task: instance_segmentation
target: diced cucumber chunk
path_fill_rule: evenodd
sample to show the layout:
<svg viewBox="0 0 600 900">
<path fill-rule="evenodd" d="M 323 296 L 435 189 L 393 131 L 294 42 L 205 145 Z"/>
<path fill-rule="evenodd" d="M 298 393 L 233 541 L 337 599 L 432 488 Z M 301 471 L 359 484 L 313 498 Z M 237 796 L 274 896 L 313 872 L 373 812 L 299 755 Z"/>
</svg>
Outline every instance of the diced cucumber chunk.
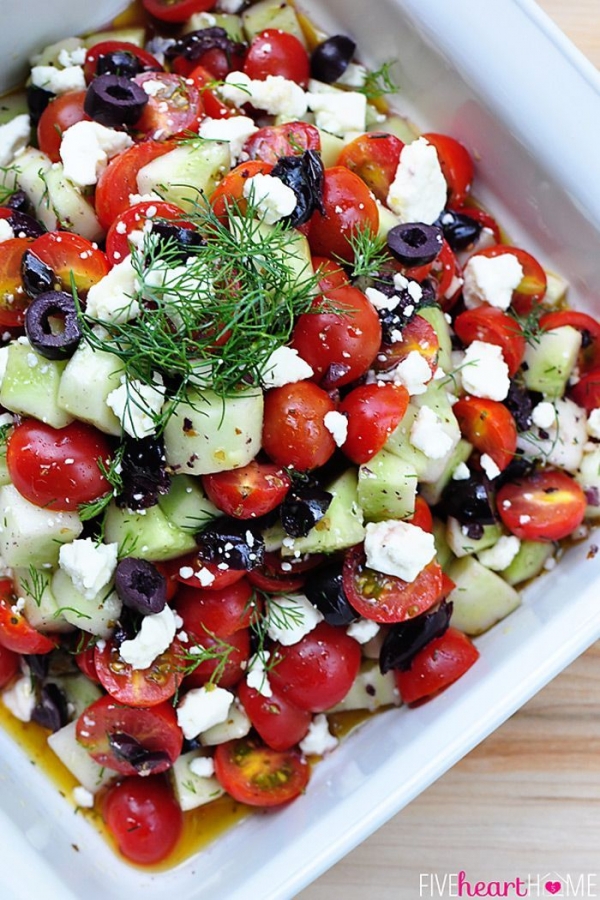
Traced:
<svg viewBox="0 0 600 900">
<path fill-rule="evenodd" d="M 56 219 L 56 228 L 74 232 L 93 242 L 102 241 L 105 233 L 96 215 L 92 206 L 84 197 L 78 188 L 65 177 L 62 164 L 57 163 L 46 173 L 45 180 L 47 191 L 47 201 Z"/>
<path fill-rule="evenodd" d="M 66 697 L 70 719 L 74 720 L 90 705 L 102 696 L 102 692 L 96 683 L 92 682 L 89 678 L 82 673 L 51 676 L 48 680 L 60 687 Z"/>
<path fill-rule="evenodd" d="M 52 590 L 52 570 L 29 568 L 16 568 L 13 573 L 13 581 L 17 597 L 22 598 L 24 602 L 23 612 L 28 622 L 40 632 L 68 632 L 74 630 L 74 626 L 66 620 L 59 609 L 59 604 Z"/>
<path fill-rule="evenodd" d="M 221 511 L 209 500 L 204 491 L 200 480 L 191 476 L 181 475 L 172 478 L 168 494 L 159 496 L 159 507 L 172 524 L 186 532 L 195 533 L 199 531 L 209 523 L 214 518 L 222 515 Z"/>
<path fill-rule="evenodd" d="M 104 639 L 110 637 L 121 612 L 122 604 L 116 592 L 108 586 L 104 588 L 93 598 L 89 599 L 81 594 L 74 585 L 71 579 L 60 567 L 54 574 L 52 580 L 52 591 L 55 597 L 62 615 L 68 622 L 86 632 Z"/>
<path fill-rule="evenodd" d="M 299 20 L 292 6 L 281 0 L 263 0 L 254 4 L 242 13 L 242 21 L 247 40 L 251 42 L 254 37 L 267 29 L 278 29 L 294 35 L 306 47 L 306 41 Z"/>
<path fill-rule="evenodd" d="M 93 760 L 86 749 L 77 741 L 76 732 L 76 722 L 74 721 L 65 726 L 48 737 L 48 744 L 50 748 L 83 787 L 94 794 L 111 781 L 117 775 L 114 771 L 101 766 Z"/>
<path fill-rule="evenodd" d="M 158 193 L 164 200 L 174 203 L 186 212 L 194 212 L 203 195 L 209 198 L 220 179 L 230 170 L 231 156 L 228 142 L 198 139 L 184 143 L 167 153 L 155 159 L 140 169 L 137 175 L 137 186 L 140 194 Z"/>
<path fill-rule="evenodd" d="M 456 586 L 447 597 L 454 605 L 451 622 L 453 626 L 469 635 L 477 635 L 483 633 L 519 606 L 521 599 L 517 591 L 496 573 L 486 568 L 471 556 L 455 560 L 449 567 L 447 574 L 454 582 Z"/>
<path fill-rule="evenodd" d="M 437 517 L 433 517 L 433 532 L 435 544 L 437 561 L 445 572 L 448 566 L 455 557 L 448 543 L 446 535 L 446 523 Z"/>
<path fill-rule="evenodd" d="M 384 706 L 394 705 L 398 706 L 402 703 L 395 682 L 393 672 L 381 673 L 378 660 L 368 660 L 362 662 L 360 670 L 348 692 L 342 701 L 326 712 L 333 713 L 352 710 L 367 710 L 371 712 Z"/>
<path fill-rule="evenodd" d="M 419 309 L 419 315 L 423 318 L 427 320 L 434 329 L 438 338 L 439 344 L 438 365 L 448 374 L 452 369 L 452 339 L 450 331 L 450 327 L 441 308 L 437 306 L 429 306 Z"/>
<path fill-rule="evenodd" d="M 60 407 L 79 420 L 92 424 L 101 431 L 111 435 L 120 436 L 122 431 L 121 423 L 106 402 L 108 395 L 120 386 L 122 371 L 117 357 L 111 353 L 94 349 L 88 344 L 82 341 L 64 369 L 60 381 L 57 400 Z"/>
<path fill-rule="evenodd" d="M 193 809 L 211 802 L 224 794 L 224 790 L 214 776 L 200 776 L 194 773 L 190 767 L 190 763 L 197 759 L 201 759 L 208 756 L 204 750 L 198 749 L 183 754 L 177 759 L 169 772 L 169 776 L 174 790 L 175 796 L 180 807 L 184 811 Z"/>
<path fill-rule="evenodd" d="M 535 343 L 531 342 L 527 344 L 524 359 L 524 379 L 527 389 L 540 392 L 549 397 L 563 397 L 567 382 L 576 365 L 582 338 L 580 332 L 570 326 L 566 325 L 541 333 Z"/>
<path fill-rule="evenodd" d="M 105 31 L 95 32 L 85 36 L 84 41 L 85 46 L 89 48 L 100 42 L 109 41 L 118 41 L 130 43 L 143 48 L 146 40 L 146 30 L 142 27 L 128 27 Z"/>
<path fill-rule="evenodd" d="M 214 746 L 246 736 L 249 732 L 252 726 L 250 720 L 241 706 L 239 706 L 234 701 L 229 708 L 227 719 L 223 722 L 213 726 L 200 734 L 199 739 L 203 746 Z"/>
<path fill-rule="evenodd" d="M 405 143 L 410 143 L 418 137 L 418 131 L 412 123 L 406 118 L 392 113 L 387 115 L 383 121 L 374 123 L 370 126 L 368 130 L 372 131 L 388 133 L 397 137 Z"/>
<path fill-rule="evenodd" d="M 245 36 L 243 30 L 241 18 L 237 15 L 233 14 L 214 12 L 209 13 L 203 12 L 192 14 L 183 27 L 184 34 L 210 27 L 219 27 L 224 29 L 232 40 L 236 42 L 245 42 Z"/>
<path fill-rule="evenodd" d="M 32 566 L 43 569 L 47 565 L 54 568 L 58 563 L 58 557 L 61 544 L 70 542 L 77 538 L 84 527 L 76 512 L 58 512 L 38 507 L 27 500 L 11 485 L 5 485 L 0 488 L 0 556 L 7 566 L 15 568 Z"/>
<path fill-rule="evenodd" d="M 358 472 L 358 501 L 366 520 L 375 522 L 396 519 L 410 518 L 414 514 L 417 485 L 417 474 L 415 469 L 391 453 L 381 450 L 366 463 L 360 466 Z"/>
<path fill-rule="evenodd" d="M 589 520 L 595 520 L 600 519 L 600 445 L 591 450 L 584 453 L 579 470 L 575 475 L 576 481 L 580 484 L 586 495 L 587 503 L 585 517 Z"/>
<path fill-rule="evenodd" d="M 289 538 L 284 541 L 281 551 L 282 556 L 293 556 L 296 552 L 305 553 L 330 553 L 350 547 L 364 540 L 363 512 L 358 501 L 358 481 L 356 469 L 349 469 L 325 489 L 333 494 L 333 499 L 325 515 L 309 532 L 305 537 Z"/>
<path fill-rule="evenodd" d="M 319 128 L 321 147 L 321 158 L 325 168 L 329 168 L 335 166 L 342 150 L 344 146 L 344 141 L 340 138 Z M 381 216 L 380 221 L 381 224 Z"/>
<path fill-rule="evenodd" d="M 8 347 L 7 362 L 0 388 L 0 404 L 13 412 L 33 417 L 55 428 L 63 428 L 74 420 L 58 403 L 59 384 L 67 362 L 49 360 L 36 353 L 28 342 L 14 341 Z"/>
<path fill-rule="evenodd" d="M 377 238 L 386 239 L 390 230 L 401 223 L 398 217 L 378 200 L 376 199 L 376 203 L 379 215 L 379 222 L 377 234 Z"/>
<path fill-rule="evenodd" d="M 49 66 L 50 65 L 62 67 L 58 60 L 62 50 L 64 50 L 70 53 L 85 45 L 79 37 L 68 37 L 46 46 L 40 53 L 35 55 L 32 59 L 33 65 Z"/>
<path fill-rule="evenodd" d="M 472 445 L 465 440 L 461 438 L 456 447 L 452 455 L 448 460 L 444 469 L 437 480 L 430 484 L 423 484 L 421 487 L 421 493 L 429 505 L 434 506 L 440 501 L 443 491 L 451 481 L 454 472 L 459 464 L 468 460 L 471 454 L 472 449 Z"/>
<path fill-rule="evenodd" d="M 455 517 L 449 517 L 446 524 L 446 539 L 449 546 L 454 555 L 459 558 L 478 553 L 493 546 L 502 534 L 502 527 L 497 524 L 490 524 L 483 526 L 483 535 L 479 538 L 469 538 L 467 526 L 463 525 Z"/>
<path fill-rule="evenodd" d="M 29 111 L 26 94 L 24 90 L 19 90 L 3 96 L 0 99 L 0 125 L 5 124 L 15 118 L 16 116 L 29 113 Z"/>
<path fill-rule="evenodd" d="M 576 472 L 581 465 L 588 436 L 586 414 L 584 410 L 567 397 L 554 400 L 554 406 L 556 418 L 554 423 L 543 432 L 533 424 L 530 429 L 518 435 L 517 446 L 529 458 L 543 460 L 545 464 L 553 465 L 572 473 Z"/>
<path fill-rule="evenodd" d="M 285 234 L 285 240 L 280 243 L 270 242 L 269 247 L 274 259 L 282 264 L 282 288 L 306 287 L 314 274 L 310 246 L 305 236 L 295 229 L 288 229 Z M 230 228 L 234 234 L 239 233 L 241 241 L 259 243 L 268 240 L 277 226 L 263 222 L 254 223 L 250 234 L 245 223 L 240 224 L 235 215 L 230 215 Z"/>
<path fill-rule="evenodd" d="M 157 505 L 140 512 L 134 512 L 124 509 L 120 509 L 112 502 L 107 509 L 105 521 L 105 541 L 118 543 L 126 555 L 133 555 L 138 558 L 156 561 L 174 559 L 195 549 L 196 543 L 192 535 L 173 524 L 165 515 L 161 508 Z"/>
<path fill-rule="evenodd" d="M 522 540 L 519 550 L 510 565 L 499 573 L 505 581 L 514 586 L 535 577 L 543 571 L 546 562 L 552 555 L 555 549 L 553 543 Z"/>
</svg>

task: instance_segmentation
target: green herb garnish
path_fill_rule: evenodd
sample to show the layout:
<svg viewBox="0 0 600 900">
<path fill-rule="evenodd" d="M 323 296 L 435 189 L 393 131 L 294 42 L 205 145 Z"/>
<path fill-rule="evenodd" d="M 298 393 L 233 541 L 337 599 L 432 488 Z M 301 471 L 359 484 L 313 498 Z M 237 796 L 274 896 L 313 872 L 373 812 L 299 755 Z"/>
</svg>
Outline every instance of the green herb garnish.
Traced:
<svg viewBox="0 0 600 900">
<path fill-rule="evenodd" d="M 383 63 L 379 69 L 367 73 L 365 79 L 364 84 L 356 90 L 366 95 L 369 100 L 373 100 L 388 94 L 394 94 L 399 90 L 399 86 L 395 82 L 392 77 L 391 70 L 395 64 L 396 60 L 392 60 Z"/>
</svg>

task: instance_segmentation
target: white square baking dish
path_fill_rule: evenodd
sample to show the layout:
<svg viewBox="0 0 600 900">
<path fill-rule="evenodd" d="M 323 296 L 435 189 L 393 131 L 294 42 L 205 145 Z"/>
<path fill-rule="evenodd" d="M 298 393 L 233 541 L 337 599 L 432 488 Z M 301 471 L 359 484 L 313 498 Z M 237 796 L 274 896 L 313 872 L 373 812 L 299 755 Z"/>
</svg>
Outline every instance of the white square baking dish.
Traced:
<svg viewBox="0 0 600 900">
<path fill-rule="evenodd" d="M 4 733 L 0 733 L 0 895 L 7 900 L 40 896 L 54 900 L 108 900 L 144 896 L 145 900 L 174 895 L 183 900 L 255 898 L 274 900 L 293 896 L 407 803 L 488 734 L 600 635 L 600 557 L 588 559 L 589 541 L 570 549 L 558 567 L 528 588 L 522 607 L 477 641 L 482 659 L 461 681 L 419 709 L 392 711 L 379 715 L 348 738 L 338 750 L 315 769 L 308 794 L 280 812 L 250 817 L 176 870 L 150 875 L 122 864 L 88 823 L 77 815 Z M 409 113 L 420 126 L 448 132 L 462 140 L 478 158 L 476 194 L 499 218 L 515 241 L 536 253 L 542 263 L 569 279 L 573 306 L 594 309 L 594 291 L 600 280 L 600 193 L 596 174 L 600 129 L 600 77 L 530 0 L 453 0 L 452 4 L 433 0 L 303 0 L 302 6 L 325 31 L 352 34 L 367 65 L 398 58 L 399 111 Z M 5 18 L 13 46 L 22 46 L 31 16 Z"/>
</svg>

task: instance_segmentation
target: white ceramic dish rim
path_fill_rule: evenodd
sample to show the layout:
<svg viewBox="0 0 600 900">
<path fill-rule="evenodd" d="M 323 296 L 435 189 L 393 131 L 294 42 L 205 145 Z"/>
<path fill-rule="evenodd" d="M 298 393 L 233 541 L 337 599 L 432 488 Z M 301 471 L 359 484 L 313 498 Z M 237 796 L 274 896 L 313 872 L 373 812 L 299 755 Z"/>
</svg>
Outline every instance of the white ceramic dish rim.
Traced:
<svg viewBox="0 0 600 900">
<path fill-rule="evenodd" d="M 482 658 L 476 669 L 433 702 L 417 710 L 386 713 L 352 736 L 335 754 L 316 769 L 309 794 L 276 816 L 261 817 L 232 830 L 196 859 L 173 871 L 155 876 L 137 872 L 119 863 L 87 824 L 77 819 L 40 773 L 32 770 L 5 735 L 0 735 L 0 753 L 12 763 L 0 767 L 4 779 L 0 833 L 3 855 L 0 883 L 7 898 L 29 898 L 39 892 L 49 898 L 121 898 L 142 890 L 149 899 L 175 891 L 186 900 L 217 896 L 231 898 L 255 896 L 280 900 L 294 895 L 400 809 L 512 713 L 600 635 L 600 610 L 594 600 L 597 565 L 586 560 L 587 546 L 575 547 L 547 583 L 544 578 L 531 587 L 522 609 L 480 640 Z M 530 0 L 497 0 L 493 10 L 482 11 L 479 0 L 454 0 L 452 5 L 429 0 L 404 0 L 403 4 L 385 1 L 386 9 L 401 5 L 427 42 L 435 29 L 442 54 L 457 40 L 451 20 L 475 22 L 478 16 L 488 15 L 488 32 L 475 29 L 473 37 L 463 35 L 454 59 L 468 80 L 489 51 L 484 80 L 498 79 L 497 90 L 486 97 L 519 142 L 524 144 L 564 186 L 574 205 L 564 213 L 569 225 L 579 217 L 592 223 L 587 239 L 600 235 L 600 198 L 582 184 L 581 172 L 592 172 L 600 118 L 600 77 Z M 556 131 L 553 149 L 546 145 L 552 122 L 536 119 L 536 105 L 546 98 L 543 86 L 530 84 L 520 109 L 513 109 L 501 93 L 512 78 L 502 79 L 502 70 L 512 59 L 500 36 L 507 18 L 527 31 L 526 22 L 533 24 L 537 45 L 532 48 L 553 61 L 577 88 L 578 131 Z M 556 118 L 562 124 L 573 121 L 573 94 L 565 92 L 554 99 Z M 574 271 L 571 276 L 580 283 L 582 301 L 591 289 L 592 273 L 579 279 Z M 79 842 L 82 854 L 68 854 L 68 839 Z M 384 760 L 379 753 L 383 742 L 394 749 Z M 329 13 L 338 12 L 342 2 L 329 2 Z M 475 39 L 479 40 L 479 58 L 473 51 Z M 398 771 L 406 776 L 398 783 Z"/>
</svg>

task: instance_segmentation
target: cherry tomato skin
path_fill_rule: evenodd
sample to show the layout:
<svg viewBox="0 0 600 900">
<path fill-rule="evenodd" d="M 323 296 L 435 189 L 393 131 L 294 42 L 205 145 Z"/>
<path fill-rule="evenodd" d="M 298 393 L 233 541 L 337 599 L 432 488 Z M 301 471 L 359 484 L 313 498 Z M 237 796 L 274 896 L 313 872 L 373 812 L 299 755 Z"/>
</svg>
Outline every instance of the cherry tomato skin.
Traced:
<svg viewBox="0 0 600 900">
<path fill-rule="evenodd" d="M 271 463 L 263 463 L 253 460 L 247 466 L 211 475 L 203 476 L 202 483 L 205 491 L 210 500 L 224 513 L 235 518 L 248 519 L 264 515 L 276 508 L 283 500 L 291 485 L 291 480 L 286 471 Z"/>
<path fill-rule="evenodd" d="M 487 229 L 493 236 L 495 243 L 501 244 L 501 231 L 495 219 L 487 212 L 475 206 L 470 206 L 456 205 L 452 203 L 452 208 L 456 213 L 463 214 L 473 219 L 481 225 L 483 229 Z"/>
<path fill-rule="evenodd" d="M 415 511 L 409 522 L 414 525 L 429 533 L 433 533 L 433 517 L 429 506 L 422 496 L 417 495 L 415 499 Z M 450 580 L 443 572 L 443 581 Z M 452 589 L 451 587 L 447 592 Z"/>
<path fill-rule="evenodd" d="M 38 632 L 28 621 L 21 611 L 15 610 L 16 599 L 13 594 L 12 582 L 8 579 L 1 579 L 0 584 L 0 645 L 8 650 L 21 654 L 45 654 L 56 648 L 56 642 L 49 636 Z"/>
<path fill-rule="evenodd" d="M 278 806 L 294 799 L 304 792 L 310 776 L 310 769 L 305 758 L 298 750 L 276 751 L 264 745 L 258 738 L 246 737 L 218 745 L 215 750 L 215 774 L 222 787 L 237 801 L 251 806 L 266 807 Z"/>
<path fill-rule="evenodd" d="M 135 76 L 133 81 L 143 88 L 145 82 L 159 83 L 163 86 L 157 93 L 153 90 L 139 120 L 135 124 L 134 129 L 149 139 L 162 141 L 187 132 L 197 132 L 200 121 L 203 115 L 203 107 L 199 92 L 194 84 L 189 84 L 187 79 L 173 73 L 156 72 L 148 72 Z"/>
<path fill-rule="evenodd" d="M 358 386 L 352 390 L 340 404 L 339 411 L 347 416 L 348 424 L 348 431 L 346 440 L 342 447 L 343 452 L 350 460 L 358 465 L 365 463 L 381 450 L 390 434 L 394 431 L 402 419 L 408 406 L 409 394 L 404 386 L 388 384 L 380 386 L 375 384 Z"/>
<path fill-rule="evenodd" d="M 522 268 L 524 274 L 522 280 L 513 293 L 512 306 L 519 315 L 528 315 L 533 308 L 543 300 L 547 287 L 547 279 L 545 271 L 532 255 L 521 249 L 508 245 L 500 244 L 478 251 L 473 256 L 497 257 L 508 253 L 516 257 Z"/>
<path fill-rule="evenodd" d="M 319 151 L 321 147 L 320 133 L 314 125 L 302 122 L 293 122 L 280 125 L 265 126 L 249 137 L 244 144 L 243 151 L 251 160 L 261 160 L 274 166 L 282 156 L 295 156 L 300 155 L 307 150 L 314 150 Z"/>
<path fill-rule="evenodd" d="M 427 362 L 430 368 L 432 378 L 436 369 L 440 346 L 437 333 L 431 324 L 424 318 L 417 314 L 402 328 L 401 339 L 393 343 L 383 343 L 377 353 L 372 366 L 378 371 L 386 371 L 396 366 L 413 352 L 419 353 Z"/>
<path fill-rule="evenodd" d="M 1 644 L 1 634 L 0 637 L 0 688 L 5 687 L 17 673 L 20 667 L 20 659 L 19 655 Z"/>
<path fill-rule="evenodd" d="M 324 424 L 324 416 L 335 409 L 333 402 L 327 393 L 312 382 L 301 381 L 268 391 L 265 398 L 264 420 L 262 441 L 264 450 L 278 466 L 292 466 L 299 471 L 309 470 L 324 465 L 333 454 L 336 446 L 332 436 Z"/>
<path fill-rule="evenodd" d="M 79 121 L 89 120 L 89 116 L 84 112 L 84 104 L 86 91 L 71 91 L 63 94 L 50 101 L 40 118 L 37 129 L 38 147 L 48 155 L 52 162 L 61 162 L 60 147 L 63 132 Z"/>
<path fill-rule="evenodd" d="M 60 430 L 33 419 L 25 419 L 11 431 L 7 444 L 7 467 L 13 484 L 24 497 L 36 505 L 49 509 L 63 511 L 74 511 L 79 505 L 99 498 L 110 490 L 110 485 L 99 469 L 98 460 L 109 461 L 112 454 L 110 446 L 105 437 L 90 426 L 76 421 Z"/>
<path fill-rule="evenodd" d="M 539 541 L 556 541 L 568 536 L 582 523 L 586 509 L 586 497 L 580 485 L 568 473 L 558 470 L 544 469 L 503 485 L 497 493 L 497 507 L 501 520 L 511 532 L 521 539 Z"/>
<path fill-rule="evenodd" d="M 76 734 L 77 740 L 101 766 L 105 766 L 118 772 L 123 775 L 140 775 L 136 768 L 121 756 L 117 756 L 110 745 L 109 736 L 123 734 L 133 738 L 150 752 L 160 751 L 165 754 L 165 759 L 153 765 L 152 774 L 157 774 L 170 768 L 181 753 L 183 741 L 183 733 L 179 727 L 174 707 L 168 702 L 148 708 L 136 708 L 127 706 L 106 694 L 87 707 L 76 721 Z"/>
<path fill-rule="evenodd" d="M 0 326 L 7 328 L 14 328 L 22 326 L 24 322 L 26 310 L 32 300 L 25 291 L 22 278 L 22 261 L 24 253 L 31 248 L 33 242 L 31 238 L 10 238 L 2 243 L 2 252 L 0 256 Z"/>
<path fill-rule="evenodd" d="M 369 132 L 358 137 L 345 145 L 337 161 L 338 165 L 345 166 L 360 177 L 382 203 L 386 203 L 390 187 L 395 177 L 404 143 L 394 135 L 381 132 Z"/>
<path fill-rule="evenodd" d="M 109 788 L 104 796 L 102 806 L 102 816 L 106 825 L 114 837 L 123 856 L 139 865 L 152 865 L 166 858 L 176 846 L 183 828 L 183 814 L 167 782 L 160 777 L 151 776 L 144 778 L 125 778 Z"/>
<path fill-rule="evenodd" d="M 156 221 L 173 223 L 179 227 L 194 230 L 193 224 L 185 217 L 185 213 L 177 205 L 158 200 L 156 201 L 144 201 L 133 205 L 117 216 L 108 231 L 106 238 L 106 254 L 111 265 L 115 265 L 122 261 L 131 251 L 131 232 L 142 231 L 146 228 L 152 229 L 152 223 Z"/>
<path fill-rule="evenodd" d="M 143 67 L 144 71 L 162 71 L 163 68 L 156 58 L 142 48 L 129 42 L 113 40 L 109 40 L 96 43 L 87 50 L 84 66 L 84 74 L 87 83 L 90 83 L 96 75 L 99 61 L 104 56 L 116 51 L 120 51 L 127 54 L 131 57 L 135 57 Z"/>
<path fill-rule="evenodd" d="M 200 12 L 204 12 L 212 10 L 216 4 L 216 0 L 142 0 L 143 6 L 147 13 L 163 22 L 176 23 L 182 23 L 186 21 L 194 14 Z"/>
<path fill-rule="evenodd" d="M 179 558 L 172 563 L 173 578 L 177 581 L 195 588 L 203 587 L 208 590 L 219 590 L 234 584 L 246 575 L 245 570 L 239 570 L 231 568 L 219 570 L 218 565 L 202 558 L 199 553 L 192 553 L 187 556 Z M 189 567 L 193 570 L 191 575 L 182 575 Z M 210 583 L 202 583 L 206 581 Z"/>
<path fill-rule="evenodd" d="M 343 631 L 322 621 L 298 642 L 290 646 L 276 645 L 272 652 L 273 667 L 269 674 L 269 680 L 280 695 L 301 709 L 313 712 L 321 712 L 337 704 L 345 697 L 358 673 L 361 659 L 360 645 Z"/>
<path fill-rule="evenodd" d="M 80 651 L 75 656 L 75 660 L 76 664 L 82 673 L 91 681 L 98 684 L 100 683 L 98 677 L 95 665 L 95 646 L 88 646 Z"/>
<path fill-rule="evenodd" d="M 526 343 L 521 327 L 515 318 L 497 308 L 489 306 L 481 306 L 461 313 L 455 318 L 453 328 L 460 339 L 466 346 L 476 340 L 500 346 L 511 377 L 515 375 L 521 364 L 525 353 Z"/>
<path fill-rule="evenodd" d="M 77 234 L 71 232 L 53 231 L 36 238 L 29 249 L 43 262 L 51 268 L 56 278 L 56 289 L 71 293 L 73 280 L 80 296 L 85 296 L 92 285 L 100 281 L 110 271 L 106 254 L 89 241 Z"/>
<path fill-rule="evenodd" d="M 251 160 L 238 166 L 228 172 L 217 186 L 211 197 L 211 205 L 216 215 L 226 222 L 228 209 L 235 210 L 239 208 L 242 215 L 247 210 L 247 200 L 243 197 L 243 192 L 246 181 L 257 174 L 269 174 L 273 168 L 272 164 L 259 160 Z"/>
<path fill-rule="evenodd" d="M 585 373 L 600 367 L 600 323 L 591 316 L 587 314 L 573 310 L 561 310 L 543 315 L 539 322 L 540 328 L 546 331 L 565 326 L 570 326 L 581 332 L 584 339 L 578 361 L 580 372 Z"/>
<path fill-rule="evenodd" d="M 180 643 L 175 639 L 168 649 L 156 657 L 149 667 L 142 669 L 134 669 L 120 657 L 119 646 L 114 640 L 108 640 L 94 649 L 94 665 L 98 680 L 107 692 L 115 701 L 134 707 L 151 707 L 162 703 L 174 696 L 183 679 L 183 670 L 186 665 Z"/>
<path fill-rule="evenodd" d="M 323 558 L 321 554 L 313 554 L 306 557 L 292 557 L 288 559 L 283 559 L 278 552 L 266 552 L 262 566 L 252 570 L 248 574 L 248 579 L 252 585 L 262 592 L 278 594 L 298 591 L 304 584 L 306 572 L 319 565 Z"/>
<path fill-rule="evenodd" d="M 377 313 L 362 291 L 354 287 L 342 287 L 327 292 L 327 299 L 336 312 L 313 312 L 299 316 L 292 334 L 291 345 L 312 368 L 319 380 L 326 378 L 328 387 L 340 387 L 350 383 L 364 375 L 377 356 L 381 343 L 381 324 Z"/>
<path fill-rule="evenodd" d="M 255 689 L 248 686 L 244 679 L 237 687 L 237 694 L 253 726 L 267 746 L 274 750 L 281 751 L 288 750 L 304 738 L 311 722 L 312 716 L 309 711 L 298 708 L 287 699 L 273 690 L 270 696 L 264 696 Z"/>
<path fill-rule="evenodd" d="M 204 111 L 207 117 L 212 118 L 228 118 L 238 114 L 237 110 L 228 106 L 220 100 L 215 92 L 211 89 L 211 85 L 215 83 L 215 76 L 203 66 L 198 65 L 191 70 L 187 76 L 187 80 L 191 80 L 199 91 Z"/>
<path fill-rule="evenodd" d="M 225 638 L 238 630 L 248 628 L 256 616 L 258 601 L 253 596 L 252 586 L 245 577 L 232 585 L 218 590 L 204 590 L 182 585 L 178 593 L 175 605 L 178 613 L 184 621 L 183 630 L 194 635 L 203 636 L 206 632 L 213 633 Z"/>
<path fill-rule="evenodd" d="M 413 582 L 407 582 L 400 578 L 375 571 L 367 566 L 363 546 L 359 545 L 346 552 L 343 569 L 343 586 L 349 603 L 361 615 L 376 622 L 385 623 L 401 622 L 414 617 L 428 610 L 440 599 L 442 592 L 442 571 L 438 563 L 434 561 L 425 566 Z"/>
<path fill-rule="evenodd" d="M 577 383 L 569 388 L 569 395 L 574 402 L 585 409 L 588 414 L 594 409 L 600 407 L 600 368 L 595 368 L 582 375 Z"/>
<path fill-rule="evenodd" d="M 347 262 L 352 262 L 355 256 L 350 242 L 359 230 L 369 229 L 376 234 L 379 226 L 379 213 L 375 202 L 365 182 L 357 175 L 344 166 L 337 166 L 325 170 L 323 196 L 324 215 L 318 209 L 309 220 L 308 238 L 312 253 L 316 255 L 342 259 Z"/>
<path fill-rule="evenodd" d="M 319 290 L 323 295 L 330 291 L 350 286 L 350 282 L 347 275 L 337 262 L 326 257 L 321 257 L 313 256 L 312 261 L 313 269 L 319 276 Z"/>
<path fill-rule="evenodd" d="M 122 213 L 130 207 L 130 194 L 138 194 L 137 173 L 154 159 L 174 149 L 174 144 L 164 141 L 146 141 L 134 145 L 112 159 L 99 177 L 95 195 L 95 210 L 100 223 L 105 230 L 109 229 L 113 221 Z"/>
<path fill-rule="evenodd" d="M 447 135 L 435 133 L 427 133 L 422 136 L 435 147 L 443 174 L 448 185 L 449 200 L 451 204 L 463 204 L 470 189 L 474 175 L 474 167 L 472 157 L 462 143 Z"/>
<path fill-rule="evenodd" d="M 307 87 L 310 74 L 310 64 L 308 55 L 302 43 L 293 35 L 279 29 L 268 29 L 254 37 L 247 52 L 243 68 L 244 73 L 252 79 L 263 80 L 270 75 L 283 77 L 298 84 L 303 88 Z"/>
<path fill-rule="evenodd" d="M 460 399 L 453 407 L 453 411 L 458 421 L 462 434 L 480 453 L 489 455 L 500 470 L 504 470 L 514 458 L 517 445 L 517 429 L 513 416 L 504 404 L 497 401 L 469 396 Z"/>
<path fill-rule="evenodd" d="M 430 696 L 451 684 L 463 675 L 479 659 L 479 651 L 466 635 L 451 626 L 442 636 L 432 640 L 414 658 L 409 670 L 395 672 L 395 681 L 403 701 L 410 704 Z"/>
<path fill-rule="evenodd" d="M 249 629 L 243 628 L 230 633 L 227 637 L 209 634 L 203 631 L 189 634 L 190 646 L 196 645 L 209 650 L 216 647 L 216 653 L 226 645 L 225 649 L 230 648 L 224 665 L 219 665 L 224 656 L 203 660 L 190 673 L 186 675 L 184 683 L 187 688 L 202 687 L 210 681 L 226 689 L 231 689 L 244 677 L 251 654 L 250 637 Z M 183 620 L 186 628 L 186 617 L 182 615 Z M 190 661 L 189 665 L 194 664 Z"/>
</svg>

